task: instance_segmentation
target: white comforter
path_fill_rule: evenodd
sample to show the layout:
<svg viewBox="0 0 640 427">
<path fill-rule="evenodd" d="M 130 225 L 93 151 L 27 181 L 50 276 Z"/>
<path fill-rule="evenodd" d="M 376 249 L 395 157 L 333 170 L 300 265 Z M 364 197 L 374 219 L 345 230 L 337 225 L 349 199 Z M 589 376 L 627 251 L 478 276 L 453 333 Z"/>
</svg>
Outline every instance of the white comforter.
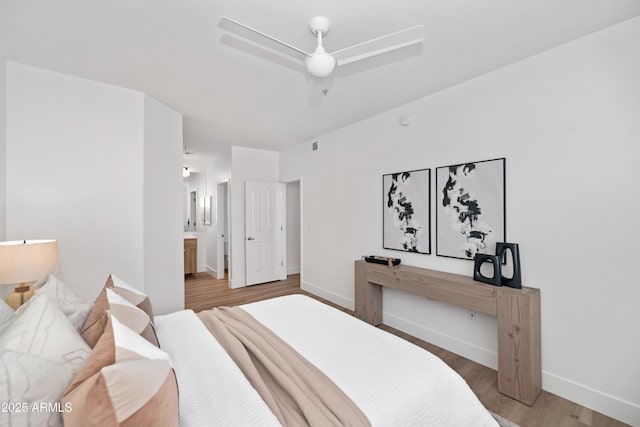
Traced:
<svg viewBox="0 0 640 427">
<path fill-rule="evenodd" d="M 378 329 L 306 296 L 292 295 L 241 306 L 249 313 L 274 332 L 332 379 L 363 411 L 374 426 L 497 426 L 496 422 L 481 404 L 461 377 L 436 356 L 400 338 Z M 178 379 L 180 398 L 180 421 L 182 426 L 259 426 L 278 425 L 278 421 L 225 352 L 191 310 L 154 318 L 161 347 L 170 354 Z"/>
</svg>

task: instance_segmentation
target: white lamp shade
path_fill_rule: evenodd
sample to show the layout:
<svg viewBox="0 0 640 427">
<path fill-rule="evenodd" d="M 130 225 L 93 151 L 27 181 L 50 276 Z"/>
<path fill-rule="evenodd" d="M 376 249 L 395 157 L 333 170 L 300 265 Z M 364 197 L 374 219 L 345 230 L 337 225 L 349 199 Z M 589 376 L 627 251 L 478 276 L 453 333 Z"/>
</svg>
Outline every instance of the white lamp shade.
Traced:
<svg viewBox="0 0 640 427">
<path fill-rule="evenodd" d="M 42 279 L 51 273 L 55 272 L 58 264 L 58 248 L 57 241 L 53 240 L 28 240 L 26 241 L 14 241 L 0 242 L 0 284 L 9 284 L 24 283 Z"/>
</svg>

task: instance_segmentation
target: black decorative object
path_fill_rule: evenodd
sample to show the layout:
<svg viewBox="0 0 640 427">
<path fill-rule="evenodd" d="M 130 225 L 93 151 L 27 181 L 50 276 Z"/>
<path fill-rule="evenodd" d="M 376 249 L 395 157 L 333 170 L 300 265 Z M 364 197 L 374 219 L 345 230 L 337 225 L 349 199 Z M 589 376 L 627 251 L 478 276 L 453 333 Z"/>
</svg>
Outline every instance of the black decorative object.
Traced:
<svg viewBox="0 0 640 427">
<path fill-rule="evenodd" d="M 522 289 L 521 272 L 519 252 L 519 247 L 517 243 L 496 242 L 496 254 L 499 258 L 502 265 L 511 265 L 513 269 L 512 277 L 510 278 L 504 276 L 503 267 L 500 268 L 501 284 L 512 288 Z M 508 253 L 511 253 L 511 262 L 507 261 Z"/>
<path fill-rule="evenodd" d="M 362 257 L 364 258 L 366 262 L 379 264 L 386 265 L 390 266 L 390 267 L 399 265 L 401 261 L 399 258 L 384 257 L 380 256 L 370 255 L 372 256 L 366 256 Z"/>
<path fill-rule="evenodd" d="M 500 257 L 496 255 L 492 255 L 477 253 L 474 259 L 475 262 L 474 267 L 474 274 L 473 278 L 474 280 L 486 283 L 497 286 L 501 286 L 501 261 Z M 493 277 L 488 277 L 484 276 L 481 271 L 482 265 L 486 263 L 489 263 L 493 265 Z"/>
<path fill-rule="evenodd" d="M 388 249 L 427 254 L 431 254 L 431 227 L 430 209 L 431 169 L 426 169 L 387 174 L 383 175 L 383 248 Z"/>
<path fill-rule="evenodd" d="M 506 240 L 506 158 L 472 162 L 436 168 L 436 255 L 441 256 L 473 260 L 477 253 L 492 254 L 495 250 L 495 243 Z"/>
</svg>

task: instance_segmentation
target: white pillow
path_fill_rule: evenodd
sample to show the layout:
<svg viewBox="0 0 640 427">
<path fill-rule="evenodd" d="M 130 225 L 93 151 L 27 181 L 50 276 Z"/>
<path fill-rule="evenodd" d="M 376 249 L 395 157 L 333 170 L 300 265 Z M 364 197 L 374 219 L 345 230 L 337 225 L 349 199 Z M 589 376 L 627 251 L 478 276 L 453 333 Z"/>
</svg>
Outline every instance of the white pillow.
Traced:
<svg viewBox="0 0 640 427">
<path fill-rule="evenodd" d="M 45 294 L 55 303 L 70 321 L 77 331 L 81 330 L 93 306 L 93 302 L 88 302 L 84 301 L 78 297 L 59 279 L 49 274 L 43 286 L 37 290 L 37 294 Z"/>
<path fill-rule="evenodd" d="M 0 299 L 0 335 L 4 328 L 8 326 L 9 322 L 11 322 L 15 318 L 15 314 L 12 308 L 7 305 L 4 301 Z"/>
<path fill-rule="evenodd" d="M 33 406 L 42 403 L 54 403 L 59 402 L 64 392 L 74 376 L 73 372 L 61 364 L 29 354 L 0 348 L 0 401 L 8 405 L 15 405 L 0 411 L 0 426 L 63 426 L 61 413 L 54 411 L 35 411 Z"/>
<path fill-rule="evenodd" d="M 63 365 L 75 374 L 82 366 L 88 358 L 91 349 L 86 343 L 74 327 L 56 305 L 44 294 L 36 294 L 29 302 L 24 309 L 9 326 L 0 337 L 0 348 L 34 355 Z"/>
</svg>

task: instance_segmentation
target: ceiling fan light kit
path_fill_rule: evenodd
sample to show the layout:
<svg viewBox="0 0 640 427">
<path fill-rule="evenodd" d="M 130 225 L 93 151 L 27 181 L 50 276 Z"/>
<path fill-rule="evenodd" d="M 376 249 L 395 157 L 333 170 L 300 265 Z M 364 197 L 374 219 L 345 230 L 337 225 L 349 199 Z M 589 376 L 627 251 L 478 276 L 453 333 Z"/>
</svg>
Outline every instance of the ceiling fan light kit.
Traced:
<svg viewBox="0 0 640 427">
<path fill-rule="evenodd" d="M 333 72 L 336 65 L 336 61 L 334 57 L 326 52 L 323 47 L 318 47 L 314 53 L 314 54 L 305 58 L 305 64 L 308 72 L 313 76 L 319 78 L 324 78 L 330 76 Z"/>
<path fill-rule="evenodd" d="M 330 20 L 323 16 L 316 16 L 311 19 L 309 23 L 310 32 L 317 38 L 317 46 L 312 54 L 227 17 L 222 17 L 222 23 L 250 31 L 255 35 L 262 37 L 264 41 L 274 42 L 288 49 L 288 54 L 297 59 L 303 59 L 307 70 L 311 76 L 322 79 L 330 76 L 337 66 L 361 60 L 415 44 L 420 43 L 424 40 L 424 25 L 418 25 L 342 49 L 336 51 L 332 53 L 328 53 L 322 44 L 323 38 L 328 32 L 331 26 Z"/>
</svg>

